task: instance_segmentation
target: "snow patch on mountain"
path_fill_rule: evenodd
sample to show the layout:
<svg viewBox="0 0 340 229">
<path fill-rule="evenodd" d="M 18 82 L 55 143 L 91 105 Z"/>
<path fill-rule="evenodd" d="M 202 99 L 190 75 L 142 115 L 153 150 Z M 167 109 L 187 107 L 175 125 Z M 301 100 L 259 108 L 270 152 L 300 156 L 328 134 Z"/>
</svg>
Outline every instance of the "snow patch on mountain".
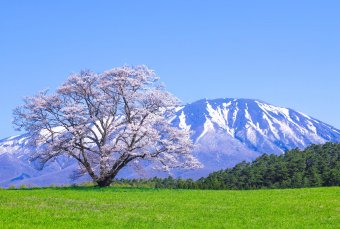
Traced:
<svg viewBox="0 0 340 229">
<path fill-rule="evenodd" d="M 182 111 L 181 115 L 179 117 L 180 121 L 179 126 L 181 129 L 190 130 L 190 128 L 191 126 L 186 124 L 186 120 L 184 112 Z"/>
</svg>

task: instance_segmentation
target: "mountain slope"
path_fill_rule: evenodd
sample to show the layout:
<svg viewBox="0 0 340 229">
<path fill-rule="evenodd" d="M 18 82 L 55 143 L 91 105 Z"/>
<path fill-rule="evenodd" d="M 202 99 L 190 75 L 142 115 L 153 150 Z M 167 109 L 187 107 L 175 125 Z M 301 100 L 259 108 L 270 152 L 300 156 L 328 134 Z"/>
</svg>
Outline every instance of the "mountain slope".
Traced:
<svg viewBox="0 0 340 229">
<path fill-rule="evenodd" d="M 202 100 L 186 105 L 179 109 L 171 121 L 177 127 L 192 130 L 192 139 L 196 144 L 194 153 L 203 164 L 204 168 L 193 171 L 172 171 L 173 176 L 196 178 L 207 175 L 211 172 L 233 166 L 243 160 L 249 161 L 264 153 L 272 153 L 279 154 L 289 149 L 296 148 L 304 148 L 312 144 L 318 144 L 328 142 L 340 142 L 340 130 L 297 111 L 272 105 L 258 100 L 244 99 L 229 99 Z M 70 178 L 72 172 L 77 165 L 75 161 L 65 157 L 56 159 L 41 171 L 35 170 L 35 165 L 29 161 L 30 154 L 34 149 L 27 144 L 27 135 L 0 140 L 0 186 L 27 184 L 41 186 L 53 184 L 74 183 Z M 166 176 L 166 174 L 152 170 L 151 166 L 147 166 L 143 174 L 148 177 L 155 176 Z M 121 172 L 120 176 L 132 178 L 138 176 L 129 166 Z M 87 176 L 77 182 L 87 180 Z"/>
</svg>

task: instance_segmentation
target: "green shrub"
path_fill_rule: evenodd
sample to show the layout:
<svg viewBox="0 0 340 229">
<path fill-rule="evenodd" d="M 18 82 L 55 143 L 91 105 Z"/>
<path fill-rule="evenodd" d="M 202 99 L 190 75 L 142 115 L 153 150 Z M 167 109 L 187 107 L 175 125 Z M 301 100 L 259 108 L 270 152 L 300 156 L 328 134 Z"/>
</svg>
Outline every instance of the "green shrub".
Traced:
<svg viewBox="0 0 340 229">
<path fill-rule="evenodd" d="M 16 189 L 16 186 L 14 185 L 12 185 L 7 188 L 9 189 Z"/>
<path fill-rule="evenodd" d="M 27 189 L 27 186 L 24 184 L 22 184 L 22 186 L 21 184 L 19 188 L 22 189 Z"/>
</svg>

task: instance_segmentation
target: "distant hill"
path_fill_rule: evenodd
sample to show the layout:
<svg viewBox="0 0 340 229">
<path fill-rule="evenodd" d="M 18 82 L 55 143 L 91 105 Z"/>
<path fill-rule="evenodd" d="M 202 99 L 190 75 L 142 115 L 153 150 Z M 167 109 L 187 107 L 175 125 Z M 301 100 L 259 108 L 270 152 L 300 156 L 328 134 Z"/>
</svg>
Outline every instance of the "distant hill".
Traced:
<svg viewBox="0 0 340 229">
<path fill-rule="evenodd" d="M 250 163 L 242 162 L 231 168 L 212 173 L 207 178 L 203 178 L 198 181 L 198 188 L 217 189 L 246 189 L 269 188 L 294 188 L 309 187 L 332 186 L 340 186 L 340 144 L 331 143 L 327 143 L 323 145 L 313 145 L 302 151 L 298 149 L 291 150 L 279 156 L 265 154 Z"/>
</svg>

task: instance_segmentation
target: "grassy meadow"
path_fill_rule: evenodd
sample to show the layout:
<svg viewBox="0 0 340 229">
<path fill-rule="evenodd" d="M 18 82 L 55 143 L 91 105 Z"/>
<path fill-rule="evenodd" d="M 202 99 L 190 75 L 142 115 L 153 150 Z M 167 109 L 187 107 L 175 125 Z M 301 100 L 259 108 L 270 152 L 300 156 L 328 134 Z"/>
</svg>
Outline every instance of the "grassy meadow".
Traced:
<svg viewBox="0 0 340 229">
<path fill-rule="evenodd" d="M 235 191 L 193 190 L 177 190 L 155 189 L 78 187 L 80 188 L 56 188 L 12 190 L 0 190 L 0 228 L 127 228 L 303 228 L 340 228 L 340 187 L 297 189 L 267 190 Z"/>
</svg>

